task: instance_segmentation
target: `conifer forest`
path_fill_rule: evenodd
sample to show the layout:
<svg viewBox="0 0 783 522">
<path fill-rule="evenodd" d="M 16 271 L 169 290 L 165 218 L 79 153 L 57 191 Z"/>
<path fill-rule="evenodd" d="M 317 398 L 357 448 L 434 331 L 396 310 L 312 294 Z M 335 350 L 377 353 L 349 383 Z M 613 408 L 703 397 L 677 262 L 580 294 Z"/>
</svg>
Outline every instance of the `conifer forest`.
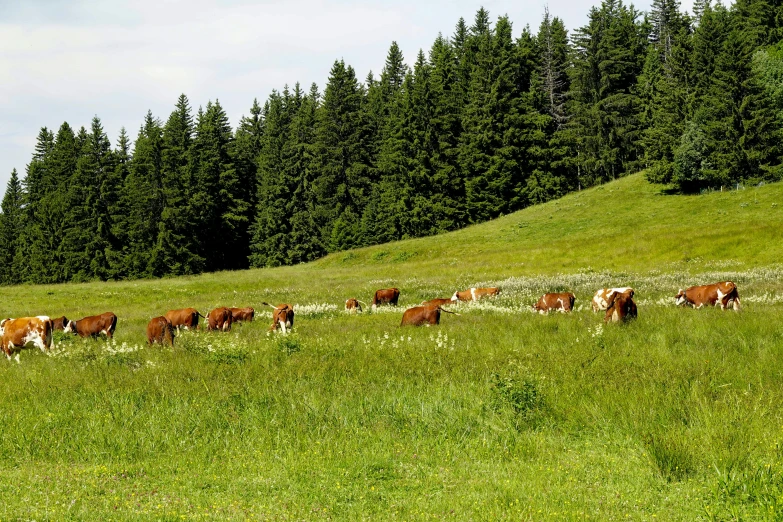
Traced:
<svg viewBox="0 0 783 522">
<path fill-rule="evenodd" d="M 262 101 L 250 100 L 248 113 L 233 127 L 217 98 L 197 108 L 183 93 L 168 116 L 146 113 L 134 137 L 123 129 L 116 137 L 108 137 L 97 116 L 86 129 L 63 123 L 57 128 L 42 127 L 25 173 L 13 172 L 2 201 L 0 220 L 0 284 L 132 279 L 303 263 L 336 251 L 450 231 L 642 170 L 650 181 L 671 192 L 690 193 L 780 180 L 783 109 L 783 3 L 778 0 L 737 0 L 730 6 L 697 0 L 692 14 L 683 12 L 677 0 L 655 0 L 648 14 L 618 0 L 606 0 L 589 10 L 584 26 L 568 30 L 560 19 L 546 11 L 538 27 L 516 30 L 509 18 L 478 9 L 472 21 L 459 20 L 451 35 L 441 35 L 411 60 L 392 42 L 382 72 L 361 78 L 348 62 L 334 61 L 326 86 L 289 84 Z"/>
</svg>

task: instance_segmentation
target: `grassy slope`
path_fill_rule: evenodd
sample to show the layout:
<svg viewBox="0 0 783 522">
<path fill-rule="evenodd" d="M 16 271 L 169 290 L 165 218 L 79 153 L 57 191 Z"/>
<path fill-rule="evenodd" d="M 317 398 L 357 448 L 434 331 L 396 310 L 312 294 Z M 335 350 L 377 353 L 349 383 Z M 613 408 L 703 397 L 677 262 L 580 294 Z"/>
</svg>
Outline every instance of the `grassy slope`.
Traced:
<svg viewBox="0 0 783 522">
<path fill-rule="evenodd" d="M 662 196 L 638 175 L 454 233 L 336 254 L 309 265 L 153 281 L 0 288 L 0 315 L 63 314 L 74 317 L 113 309 L 120 318 L 117 337 L 131 344 L 142 342 L 145 321 L 169 308 L 194 305 L 204 310 L 219 304 L 258 305 L 263 300 L 339 304 L 351 294 L 367 300 L 372 290 L 387 283 L 401 286 L 404 303 L 451 293 L 456 286 L 528 275 L 505 282 L 498 310 L 469 307 L 461 317 L 445 316 L 439 329 L 397 330 L 399 312 L 348 316 L 332 311 L 299 315 L 296 334 L 285 339 L 265 336 L 266 319 L 238 328 L 230 335 L 183 334 L 175 351 L 151 349 L 107 355 L 103 343 L 60 338 L 60 358 L 24 352 L 21 366 L 0 361 L 0 482 L 6 486 L 0 519 L 246 519 L 495 519 L 692 520 L 698 517 L 781 516 L 783 415 L 783 362 L 782 304 L 763 295 L 783 292 L 780 268 L 758 269 L 780 262 L 783 240 L 783 185 L 701 196 Z M 586 311 L 549 318 L 520 312 L 538 292 L 557 285 L 573 289 L 583 304 L 596 286 L 628 280 L 641 292 L 640 320 L 624 328 L 595 329 L 601 318 Z M 735 271 L 746 306 L 743 314 L 675 309 L 654 303 L 686 282 L 714 276 L 716 271 Z"/>
</svg>

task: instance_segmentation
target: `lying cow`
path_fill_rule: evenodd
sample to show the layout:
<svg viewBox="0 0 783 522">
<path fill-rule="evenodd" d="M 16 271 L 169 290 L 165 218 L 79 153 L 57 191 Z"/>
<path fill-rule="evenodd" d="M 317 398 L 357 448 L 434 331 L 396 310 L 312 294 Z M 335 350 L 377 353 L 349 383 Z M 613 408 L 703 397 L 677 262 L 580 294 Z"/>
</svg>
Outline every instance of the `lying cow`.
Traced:
<svg viewBox="0 0 783 522">
<path fill-rule="evenodd" d="M 111 312 L 107 312 L 96 316 L 89 316 L 77 321 L 69 321 L 64 328 L 64 333 L 75 333 L 82 337 L 91 337 L 96 338 L 101 334 L 106 335 L 107 339 L 111 339 L 116 328 L 117 318 L 115 314 Z"/>
<path fill-rule="evenodd" d="M 230 331 L 233 321 L 231 311 L 225 307 L 218 307 L 209 312 L 207 318 L 207 330 L 210 331 L 216 330 L 225 332 Z"/>
<path fill-rule="evenodd" d="M 533 305 L 533 309 L 541 314 L 545 314 L 553 310 L 565 313 L 572 312 L 575 300 L 575 294 L 568 292 L 563 292 L 561 293 L 544 293 L 539 300 Z"/>
<path fill-rule="evenodd" d="M 699 308 L 705 305 L 716 305 L 719 303 L 722 309 L 732 308 L 736 311 L 740 311 L 740 300 L 736 285 L 730 281 L 726 281 L 708 285 L 690 287 L 685 290 L 680 289 L 675 299 L 676 305 L 690 305 L 695 308 Z"/>
<path fill-rule="evenodd" d="M 634 292 L 631 288 L 625 292 L 615 292 L 611 294 L 604 319 L 605 322 L 623 322 L 636 318 L 638 314 L 637 307 L 633 299 Z"/>
<path fill-rule="evenodd" d="M 273 308 L 273 313 L 272 324 L 269 330 L 274 331 L 279 328 L 283 334 L 287 334 L 287 329 L 292 329 L 294 322 L 294 311 L 292 306 L 288 304 L 281 304 L 275 307 L 265 302 L 263 304 L 272 308 Z"/>
<path fill-rule="evenodd" d="M 499 287 L 490 287 L 488 288 L 470 288 L 469 290 L 459 291 L 455 291 L 454 295 L 452 296 L 451 301 L 476 301 L 482 298 L 499 295 L 500 291 Z"/>
<path fill-rule="evenodd" d="M 362 312 L 361 302 L 355 298 L 351 298 L 345 301 L 345 310 L 349 312 Z"/>
<path fill-rule="evenodd" d="M 634 295 L 634 290 L 629 287 L 620 287 L 616 288 L 609 288 L 599 289 L 595 294 L 592 300 L 592 308 L 594 313 L 600 310 L 605 310 L 608 308 L 608 304 L 611 298 L 612 294 L 616 292 L 621 293 L 630 291 L 632 298 Z"/>
<path fill-rule="evenodd" d="M 0 345 L 6 356 L 10 359 L 12 354 L 21 350 L 27 345 L 31 343 L 42 351 L 46 351 L 51 347 L 52 337 L 51 321 L 47 318 L 43 319 L 38 317 L 23 317 L 25 318 L 7 319 L 2 322 L 3 333 Z"/>
<path fill-rule="evenodd" d="M 437 298 L 426 301 L 422 301 L 421 305 L 428 306 L 444 306 L 453 304 L 452 299 L 448 298 Z"/>
<path fill-rule="evenodd" d="M 172 347 L 174 346 L 174 341 L 175 333 L 174 328 L 170 320 L 163 316 L 159 316 L 150 320 L 147 326 L 146 331 L 148 342 L 151 345 L 155 343 L 163 344 L 167 344 Z"/>
<path fill-rule="evenodd" d="M 441 311 L 442 312 L 450 313 L 456 315 L 460 315 L 460 314 L 446 310 L 437 305 L 435 306 L 417 306 L 408 309 L 404 312 L 400 326 L 410 326 L 433 325 L 439 324 Z"/>
<path fill-rule="evenodd" d="M 375 292 L 372 302 L 372 308 L 374 309 L 378 306 L 387 304 L 390 305 L 397 306 L 400 293 L 399 289 L 395 288 L 389 288 L 387 289 L 380 289 Z"/>
<path fill-rule="evenodd" d="M 206 318 L 194 308 L 186 308 L 182 309 L 171 310 L 165 313 L 165 318 L 169 320 L 174 328 L 178 329 L 198 329 L 199 321 L 199 317 Z"/>
<path fill-rule="evenodd" d="M 235 323 L 243 321 L 252 322 L 254 318 L 255 310 L 251 307 L 247 307 L 243 308 L 229 308 L 232 316 L 232 323 Z"/>
</svg>

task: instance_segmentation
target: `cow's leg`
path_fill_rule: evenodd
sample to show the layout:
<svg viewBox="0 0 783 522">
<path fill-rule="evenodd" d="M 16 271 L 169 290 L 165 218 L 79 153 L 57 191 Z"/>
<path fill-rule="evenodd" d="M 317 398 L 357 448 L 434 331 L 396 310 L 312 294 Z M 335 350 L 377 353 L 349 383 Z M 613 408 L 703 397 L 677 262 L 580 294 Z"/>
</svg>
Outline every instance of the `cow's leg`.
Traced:
<svg viewBox="0 0 783 522">
<path fill-rule="evenodd" d="M 286 321 L 279 321 L 278 323 L 281 329 L 283 334 L 285 334 L 287 333 L 286 328 Z"/>
</svg>

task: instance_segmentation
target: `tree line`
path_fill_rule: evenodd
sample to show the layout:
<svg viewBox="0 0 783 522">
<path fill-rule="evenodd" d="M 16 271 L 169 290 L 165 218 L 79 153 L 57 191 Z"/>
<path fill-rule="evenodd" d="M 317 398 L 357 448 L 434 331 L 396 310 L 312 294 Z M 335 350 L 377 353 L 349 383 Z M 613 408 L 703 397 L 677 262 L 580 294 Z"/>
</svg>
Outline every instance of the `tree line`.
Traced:
<svg viewBox="0 0 783 522">
<path fill-rule="evenodd" d="M 546 12 L 536 34 L 526 27 L 515 37 L 508 16 L 492 21 L 486 9 L 479 9 L 470 25 L 460 18 L 451 37 L 438 36 L 427 53 L 420 51 L 409 68 L 396 42 L 391 44 L 382 73 L 359 80 L 353 68 L 341 60 L 334 62 L 323 93 L 314 83 L 307 91 L 298 84 L 272 93 L 262 106 L 256 100 L 234 130 L 218 100 L 194 110 L 183 94 L 165 122 L 148 112 L 133 143 L 124 128 L 113 146 L 96 116 L 88 129 L 62 124 L 56 133 L 43 127 L 23 180 L 14 169 L 7 186 L 0 216 L 0 284 L 39 283 L 155 277 L 306 262 L 335 251 L 455 230 L 645 168 L 648 180 L 684 192 L 781 179 L 781 117 L 783 113 L 783 6 L 776 0 L 737 0 L 731 8 L 697 0 L 693 16 L 681 11 L 677 0 L 656 0 L 646 15 L 618 0 L 606 0 L 589 11 L 587 24 L 569 34 L 562 21 Z"/>
</svg>

